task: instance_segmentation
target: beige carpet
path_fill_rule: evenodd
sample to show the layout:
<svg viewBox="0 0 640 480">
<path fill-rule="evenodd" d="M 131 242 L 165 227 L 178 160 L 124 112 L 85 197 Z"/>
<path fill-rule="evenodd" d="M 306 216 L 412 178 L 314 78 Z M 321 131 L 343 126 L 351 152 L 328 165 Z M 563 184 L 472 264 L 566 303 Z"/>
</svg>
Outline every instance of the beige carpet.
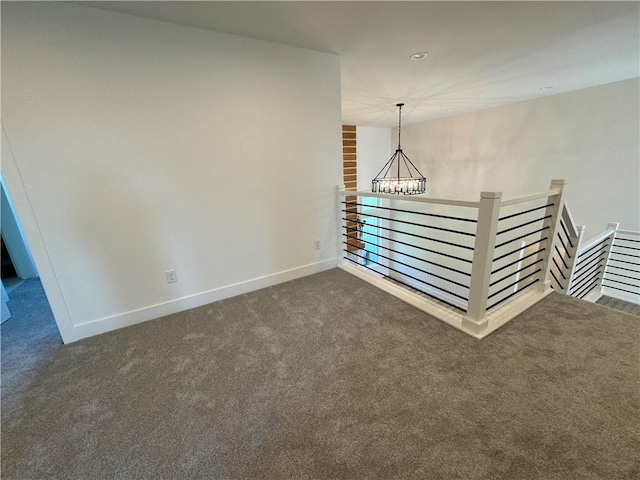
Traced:
<svg viewBox="0 0 640 480">
<path fill-rule="evenodd" d="M 2 479 L 484 479 L 636 479 L 640 473 L 639 396 L 639 326 L 637 317 L 555 293 L 481 342 L 469 337 L 340 270 L 333 270 L 65 346 L 60 344 L 38 283 L 28 282 L 17 290 L 10 306 L 16 315 L 2 326 Z M 40 299 L 26 301 L 28 288 Z"/>
</svg>

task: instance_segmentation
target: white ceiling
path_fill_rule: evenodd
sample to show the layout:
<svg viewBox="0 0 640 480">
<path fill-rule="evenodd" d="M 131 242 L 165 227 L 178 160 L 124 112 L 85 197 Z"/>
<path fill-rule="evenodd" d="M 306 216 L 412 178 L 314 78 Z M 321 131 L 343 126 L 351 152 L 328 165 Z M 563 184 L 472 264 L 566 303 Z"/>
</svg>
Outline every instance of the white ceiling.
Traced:
<svg viewBox="0 0 640 480">
<path fill-rule="evenodd" d="M 341 58 L 343 123 L 365 126 L 394 126 L 397 122 L 396 102 L 404 101 L 403 123 L 411 123 L 584 88 L 640 76 L 640 2 L 403 2 L 389 1 L 367 2 L 335 2 L 323 1 L 301 2 L 241 1 L 229 2 L 141 1 L 126 2 L 98 1 L 74 3 L 185 25 L 245 36 L 318 51 L 338 54 Z M 410 60 L 410 54 L 420 51 L 429 52 L 427 59 L 420 61 Z"/>
</svg>

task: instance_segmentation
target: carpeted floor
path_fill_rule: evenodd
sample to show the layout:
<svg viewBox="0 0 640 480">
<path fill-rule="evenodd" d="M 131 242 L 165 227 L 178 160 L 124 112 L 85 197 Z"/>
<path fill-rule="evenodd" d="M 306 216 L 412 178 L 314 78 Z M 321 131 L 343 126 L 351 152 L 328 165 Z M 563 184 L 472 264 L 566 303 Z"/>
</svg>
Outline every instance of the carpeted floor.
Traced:
<svg viewBox="0 0 640 480">
<path fill-rule="evenodd" d="M 469 337 L 340 270 L 336 269 L 65 346 L 60 344 L 49 313 L 38 304 L 24 310 L 15 296 L 10 305 L 16 317 L 2 325 L 2 479 L 446 479 L 563 479 L 636 479 L 640 474 L 640 413 L 639 323 L 636 317 L 555 293 L 482 341 Z M 30 288 L 43 295 L 37 282 L 28 282 L 19 289 Z"/>
</svg>

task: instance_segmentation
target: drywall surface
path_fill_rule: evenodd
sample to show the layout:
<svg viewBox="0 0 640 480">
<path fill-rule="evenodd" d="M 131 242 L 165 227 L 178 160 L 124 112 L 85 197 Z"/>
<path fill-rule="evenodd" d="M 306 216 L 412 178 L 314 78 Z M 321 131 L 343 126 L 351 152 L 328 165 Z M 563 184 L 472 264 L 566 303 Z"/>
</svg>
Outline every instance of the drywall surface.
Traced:
<svg viewBox="0 0 640 480">
<path fill-rule="evenodd" d="M 585 240 L 605 230 L 607 222 L 620 222 L 622 229 L 640 230 L 640 86 L 638 78 L 438 120 L 402 126 L 402 147 L 426 178 L 428 196 L 477 200 L 481 191 L 502 191 L 505 198 L 547 190 L 552 178 L 566 179 L 566 199 L 577 223 L 587 226 Z M 358 148 L 365 148 L 359 141 Z"/>
<path fill-rule="evenodd" d="M 378 127 L 362 127 L 358 126 L 356 130 L 357 142 L 357 170 L 358 190 L 363 191 L 371 191 L 372 186 L 371 182 L 389 159 L 391 155 L 391 129 Z"/>
<path fill-rule="evenodd" d="M 335 187 L 341 180 L 341 128 L 339 59 L 335 56 L 69 4 L 3 2 L 2 7 L 2 87 L 3 159 L 10 163 L 6 180 L 40 272 L 57 319 L 64 317 L 63 339 L 69 341 L 335 266 Z M 176 269 L 178 283 L 166 284 L 165 270 Z M 322 249 L 314 250 L 315 239 L 321 240 Z"/>
</svg>

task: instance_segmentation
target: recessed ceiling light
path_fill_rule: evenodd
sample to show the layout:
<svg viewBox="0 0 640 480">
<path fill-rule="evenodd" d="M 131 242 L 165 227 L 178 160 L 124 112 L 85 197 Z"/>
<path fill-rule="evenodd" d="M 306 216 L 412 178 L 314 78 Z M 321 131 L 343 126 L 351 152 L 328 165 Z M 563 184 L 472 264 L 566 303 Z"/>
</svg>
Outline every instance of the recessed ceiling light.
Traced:
<svg viewBox="0 0 640 480">
<path fill-rule="evenodd" d="M 410 56 L 410 59 L 415 60 L 420 60 L 425 59 L 428 55 L 428 53 L 426 52 L 416 52 Z"/>
<path fill-rule="evenodd" d="M 549 90 L 553 88 L 552 86 L 544 86 L 539 88 L 541 89 L 539 90 L 544 91 Z"/>
</svg>

